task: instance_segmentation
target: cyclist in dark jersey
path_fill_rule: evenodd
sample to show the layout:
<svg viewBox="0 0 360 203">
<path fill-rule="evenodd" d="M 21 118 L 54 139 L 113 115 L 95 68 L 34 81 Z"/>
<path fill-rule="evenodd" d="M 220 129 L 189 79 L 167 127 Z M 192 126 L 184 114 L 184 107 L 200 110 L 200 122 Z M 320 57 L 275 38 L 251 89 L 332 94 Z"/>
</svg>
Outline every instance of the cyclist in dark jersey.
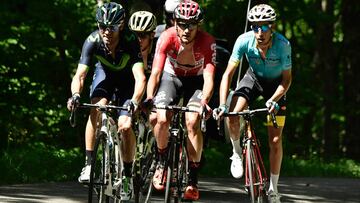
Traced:
<svg viewBox="0 0 360 203">
<path fill-rule="evenodd" d="M 222 78 L 220 89 L 220 106 L 214 111 L 215 117 L 219 118 L 225 112 L 229 110 L 238 112 L 243 110 L 259 96 L 263 96 L 266 101 L 265 104 L 269 109 L 270 112 L 277 112 L 276 119 L 280 128 L 274 128 L 268 118 L 268 139 L 270 151 L 269 155 L 270 163 L 270 185 L 268 193 L 269 202 L 274 203 L 280 202 L 280 196 L 277 189 L 277 184 L 280 171 L 283 152 L 282 147 L 282 131 L 285 124 L 286 94 L 291 84 L 292 79 L 291 70 L 292 66 L 291 57 L 291 46 L 288 40 L 278 32 L 274 31 L 274 22 L 276 19 L 276 14 L 274 10 L 271 6 L 264 4 L 260 4 L 253 7 L 249 12 L 248 19 L 251 23 L 251 27 L 252 31 L 247 32 L 239 36 L 235 43 L 227 68 Z M 231 168 L 232 175 L 236 178 L 240 178 L 243 174 L 243 169 L 241 157 L 240 140 L 240 126 L 239 117 L 228 117 L 227 121 L 233 147 L 233 152 Z M 249 63 L 250 67 L 236 89 L 230 107 L 226 104 L 229 88 L 232 78 L 241 58 L 244 53 Z"/>
<path fill-rule="evenodd" d="M 80 96 L 88 70 L 93 65 L 92 61 L 96 61 L 95 67 L 96 67 L 90 92 L 91 103 L 95 103 L 105 105 L 110 101 L 116 88 L 120 91 L 120 103 L 125 105 L 130 104 L 136 108 L 142 97 L 146 86 L 146 78 L 144 74 L 144 67 L 141 56 L 138 42 L 135 35 L 126 28 L 125 23 L 125 9 L 119 4 L 111 2 L 104 4 L 97 9 L 96 18 L 98 25 L 98 29 L 89 35 L 83 44 L 82 51 L 79 63 L 71 84 L 71 91 L 73 96 L 69 99 L 68 108 L 72 109 L 75 104 L 79 102 Z M 132 163 L 134 159 L 136 142 L 134 133 L 131 124 L 131 115 L 126 111 L 119 112 L 118 129 L 122 136 L 122 155 L 124 167 L 124 174 L 120 194 L 123 200 L 131 199 L 132 193 Z M 92 109 L 86 126 L 85 138 L 86 152 L 86 162 L 84 167 L 78 180 L 82 183 L 89 181 L 91 160 L 95 138 L 95 131 L 97 118 L 99 114 L 98 110 Z"/>
<path fill-rule="evenodd" d="M 154 38 L 155 32 L 154 32 L 157 24 L 155 14 L 154 16 L 151 12 L 145 11 L 137 11 L 132 14 L 130 18 L 128 23 L 130 30 L 132 30 L 136 35 L 139 41 L 141 50 L 142 57 L 144 62 L 145 72 L 146 76 L 149 76 L 151 72 L 152 63 L 154 58 L 156 43 L 156 39 Z"/>
<path fill-rule="evenodd" d="M 203 12 L 197 3 L 193 1 L 185 1 L 177 6 L 174 13 L 175 21 L 175 26 L 168 29 L 163 32 L 157 42 L 155 56 L 152 69 L 147 88 L 147 101 L 154 100 L 154 104 L 169 105 L 177 104 L 182 94 L 184 95 L 183 103 L 199 109 L 209 108 L 208 103 L 212 95 L 214 82 L 216 53 L 215 52 L 215 40 L 211 35 L 199 29 L 200 24 L 203 18 Z M 185 116 L 188 135 L 187 148 L 189 155 L 189 185 L 185 188 L 184 198 L 190 200 L 195 200 L 199 199 L 197 173 L 200 163 L 203 144 L 203 137 L 200 128 L 200 113 L 186 113 Z M 168 142 L 168 132 L 171 119 L 170 115 L 164 110 L 157 110 L 157 112 L 150 115 L 150 122 L 154 127 L 153 131 L 156 138 L 160 161 L 153 179 L 153 184 L 156 189 L 160 190 L 164 190 L 164 183 L 161 179 L 164 170 L 164 166 L 162 160 L 166 153 Z"/>
</svg>

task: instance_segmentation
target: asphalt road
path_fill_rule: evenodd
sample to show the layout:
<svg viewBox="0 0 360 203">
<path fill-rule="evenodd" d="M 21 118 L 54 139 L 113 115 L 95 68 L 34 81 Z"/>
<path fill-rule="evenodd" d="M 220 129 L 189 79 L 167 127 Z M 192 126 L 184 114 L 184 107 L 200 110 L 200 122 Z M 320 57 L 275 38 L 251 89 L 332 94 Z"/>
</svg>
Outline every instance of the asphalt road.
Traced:
<svg viewBox="0 0 360 203">
<path fill-rule="evenodd" d="M 307 203 L 311 202 L 322 203 L 360 203 L 360 179 L 328 178 L 289 178 L 281 177 L 279 184 L 279 189 L 282 194 L 281 202 L 296 202 Z M 87 201 L 87 188 L 75 182 L 61 182 L 59 183 L 27 184 L 4 186 L 0 186 L 0 202 L 15 202 L 28 203 L 32 202 L 39 203 L 78 203 Z M 202 178 L 200 181 L 200 199 L 199 203 L 207 202 L 212 203 L 249 202 L 248 197 L 243 188 L 243 179 L 238 180 L 231 178 Z M 153 202 L 163 202 L 160 195 L 156 195 Z"/>
</svg>

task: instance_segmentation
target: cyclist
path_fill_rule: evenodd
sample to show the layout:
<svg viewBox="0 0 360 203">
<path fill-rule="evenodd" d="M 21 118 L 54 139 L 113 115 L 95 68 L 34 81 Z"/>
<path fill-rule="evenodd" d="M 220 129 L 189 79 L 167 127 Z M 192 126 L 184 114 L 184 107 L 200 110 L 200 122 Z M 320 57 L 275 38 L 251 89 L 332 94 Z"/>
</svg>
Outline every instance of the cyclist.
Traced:
<svg viewBox="0 0 360 203">
<path fill-rule="evenodd" d="M 155 46 L 156 42 L 154 41 L 155 29 L 157 24 L 156 19 L 156 18 L 151 12 L 145 11 L 138 11 L 134 13 L 133 13 L 130 18 L 128 23 L 130 30 L 131 30 L 136 34 L 140 44 L 141 52 L 144 63 L 145 71 L 146 73 L 150 74 L 155 51 Z"/>
<path fill-rule="evenodd" d="M 180 96 L 184 93 L 184 105 L 187 101 L 187 106 L 200 107 L 201 111 L 205 109 L 210 110 L 208 103 L 212 95 L 214 81 L 215 67 L 215 39 L 209 34 L 200 30 L 200 24 L 203 19 L 203 11 L 195 1 L 186 1 L 179 4 L 174 11 L 175 22 L 175 26 L 168 29 L 163 32 L 158 40 L 151 74 L 147 88 L 147 97 L 146 102 L 152 101 L 156 104 L 167 105 L 176 104 Z M 184 198 L 190 200 L 197 200 L 199 197 L 197 174 L 201 158 L 203 143 L 203 137 L 200 128 L 200 113 L 185 113 L 187 133 L 188 132 L 187 148 L 189 155 L 189 185 L 185 188 Z M 161 182 L 161 178 L 164 171 L 163 161 L 167 150 L 169 127 L 171 119 L 171 115 L 164 110 L 157 110 L 157 112 L 150 115 L 150 122 L 154 127 L 153 131 L 156 138 L 160 161 L 154 176 L 153 183 L 154 187 L 159 190 L 163 190 L 165 185 Z"/>
<path fill-rule="evenodd" d="M 277 112 L 276 118 L 279 125 L 278 129 L 273 127 L 271 122 L 268 118 L 268 140 L 270 148 L 269 158 L 270 160 L 270 173 L 269 202 L 280 202 L 280 195 L 278 194 L 277 185 L 280 171 L 283 152 L 282 145 L 282 131 L 285 123 L 286 95 L 292 80 L 291 69 L 292 65 L 291 58 L 291 47 L 289 41 L 283 36 L 274 30 L 275 26 L 276 14 L 274 10 L 271 6 L 264 4 L 260 4 L 253 7 L 249 12 L 247 17 L 251 24 L 252 31 L 247 32 L 239 36 L 236 41 L 226 70 L 223 75 L 220 87 L 220 104 L 215 113 L 215 117 L 219 118 L 225 112 L 229 110 L 238 112 L 243 110 L 261 94 L 266 100 L 266 104 L 270 112 Z M 225 120 L 228 124 L 233 147 L 233 151 L 231 169 L 232 175 L 236 178 L 240 178 L 243 173 L 240 144 L 240 128 L 239 117 L 230 117 Z M 250 67 L 236 89 L 230 106 L 225 105 L 232 77 L 244 53 L 249 63 Z"/>
<path fill-rule="evenodd" d="M 155 34 L 156 32 L 155 37 L 158 38 L 162 32 L 170 27 L 174 26 L 175 21 L 174 18 L 174 11 L 177 6 L 182 2 L 185 0 L 166 0 L 164 6 L 165 20 L 165 24 L 161 24 L 156 27 Z"/>
<path fill-rule="evenodd" d="M 112 97 L 115 88 L 119 89 L 121 93 L 120 102 L 126 105 L 131 105 L 136 108 L 142 97 L 145 90 L 146 80 L 144 73 L 144 69 L 138 42 L 135 36 L 128 29 L 124 29 L 125 25 L 125 9 L 119 4 L 112 2 L 104 4 L 97 9 L 96 18 L 98 29 L 91 33 L 84 42 L 80 59 L 76 73 L 72 79 L 71 88 L 72 96 L 69 100 L 67 108 L 72 109 L 74 105 L 78 103 L 86 75 L 93 59 L 97 59 L 96 67 L 90 92 L 91 103 L 106 105 Z M 118 126 L 122 136 L 122 154 L 124 167 L 122 185 L 120 193 L 123 200 L 130 199 L 132 195 L 132 163 L 134 159 L 135 151 L 135 137 L 131 125 L 131 115 L 126 111 L 119 112 Z M 93 152 L 96 124 L 99 112 L 92 108 L 86 127 L 85 136 L 86 158 L 85 165 L 78 179 L 80 183 L 88 182 L 90 177 L 90 167 Z"/>
</svg>

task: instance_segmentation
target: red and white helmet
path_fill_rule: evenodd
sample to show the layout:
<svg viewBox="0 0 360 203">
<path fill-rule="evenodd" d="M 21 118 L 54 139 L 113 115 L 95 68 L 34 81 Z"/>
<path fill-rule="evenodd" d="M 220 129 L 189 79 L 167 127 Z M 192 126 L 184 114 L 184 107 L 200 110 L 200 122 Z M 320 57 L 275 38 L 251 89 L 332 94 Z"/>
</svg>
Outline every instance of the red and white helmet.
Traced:
<svg viewBox="0 0 360 203">
<path fill-rule="evenodd" d="M 180 20 L 193 21 L 198 23 L 202 21 L 203 19 L 203 12 L 201 8 L 197 2 L 189 0 L 188 0 L 181 3 L 175 8 L 174 13 L 174 17 L 176 20 Z"/>
</svg>

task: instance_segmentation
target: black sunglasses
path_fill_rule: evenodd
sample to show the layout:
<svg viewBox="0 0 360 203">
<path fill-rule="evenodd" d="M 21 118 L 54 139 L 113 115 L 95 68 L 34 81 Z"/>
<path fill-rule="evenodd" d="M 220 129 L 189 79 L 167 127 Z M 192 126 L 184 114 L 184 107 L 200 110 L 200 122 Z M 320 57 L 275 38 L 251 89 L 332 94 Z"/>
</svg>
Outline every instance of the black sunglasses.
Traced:
<svg viewBox="0 0 360 203">
<path fill-rule="evenodd" d="M 119 30 L 120 26 L 120 24 L 110 25 L 98 24 L 99 29 L 102 31 L 109 30 L 107 31 L 113 32 L 117 32 Z"/>
</svg>

